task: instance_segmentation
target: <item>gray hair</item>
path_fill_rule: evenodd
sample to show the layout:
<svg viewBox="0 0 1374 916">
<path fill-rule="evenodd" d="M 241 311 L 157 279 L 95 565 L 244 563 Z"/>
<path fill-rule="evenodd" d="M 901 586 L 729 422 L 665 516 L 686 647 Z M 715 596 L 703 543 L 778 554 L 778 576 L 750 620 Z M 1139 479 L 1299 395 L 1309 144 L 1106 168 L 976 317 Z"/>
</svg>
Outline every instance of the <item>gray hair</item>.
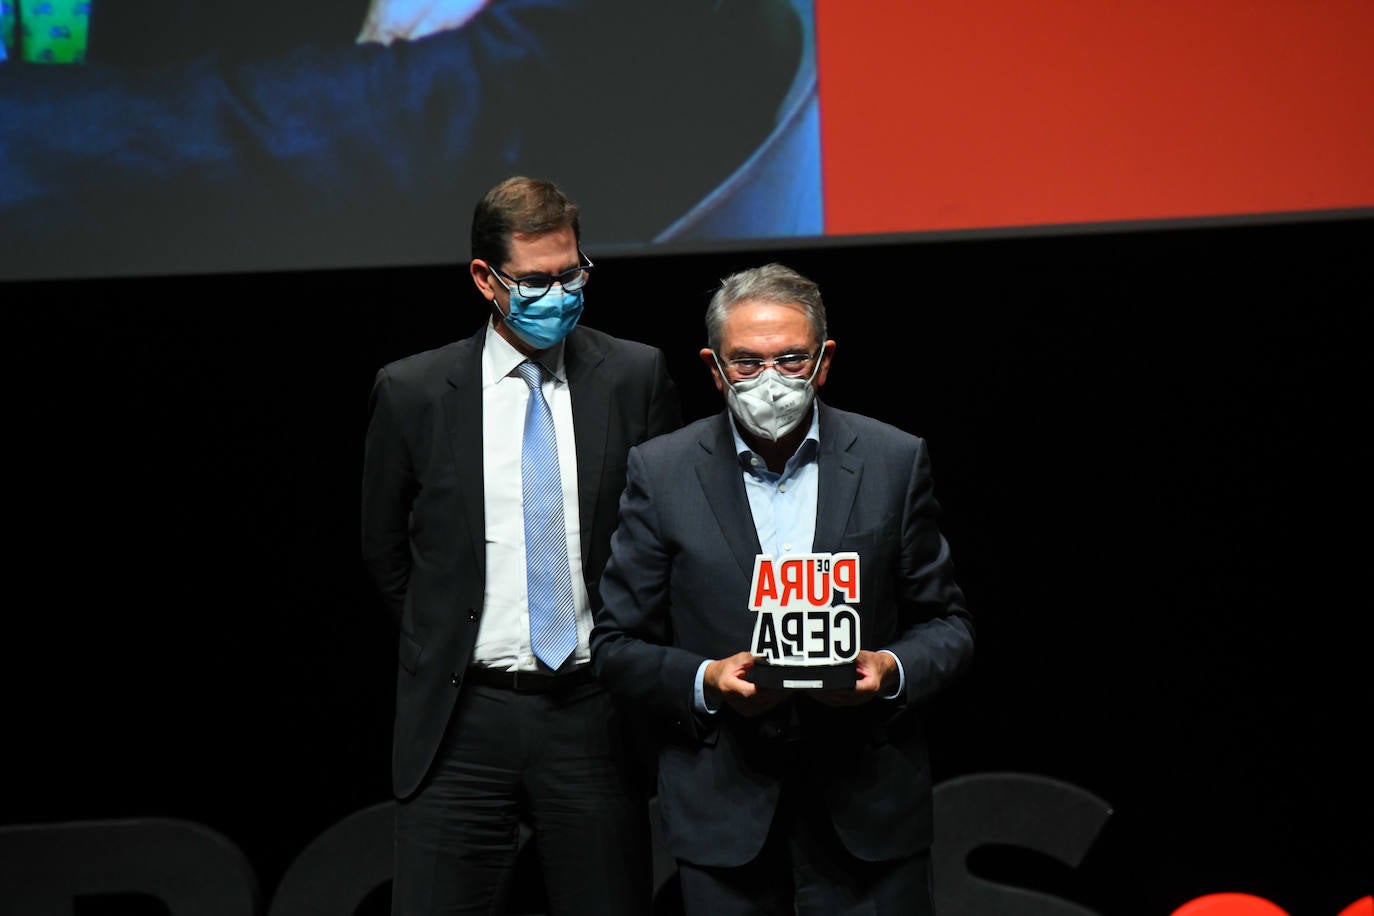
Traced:
<svg viewBox="0 0 1374 916">
<path fill-rule="evenodd" d="M 780 264 L 771 263 L 764 266 L 741 271 L 724 278 L 708 305 L 705 319 L 709 347 L 719 354 L 723 324 L 728 314 L 735 306 L 745 301 L 758 301 L 799 306 L 804 311 L 815 337 L 815 344 L 818 348 L 827 338 L 827 330 L 825 310 L 818 285 L 795 271 Z"/>
</svg>

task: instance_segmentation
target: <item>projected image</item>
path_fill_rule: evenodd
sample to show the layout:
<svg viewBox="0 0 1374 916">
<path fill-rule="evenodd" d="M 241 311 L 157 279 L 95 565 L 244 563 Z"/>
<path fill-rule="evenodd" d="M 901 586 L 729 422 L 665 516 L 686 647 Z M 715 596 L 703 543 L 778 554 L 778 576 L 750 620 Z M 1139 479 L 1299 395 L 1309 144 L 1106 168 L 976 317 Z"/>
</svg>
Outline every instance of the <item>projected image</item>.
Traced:
<svg viewBox="0 0 1374 916">
<path fill-rule="evenodd" d="M 465 259 L 471 206 L 484 189 L 514 173 L 554 179 L 584 206 L 584 235 L 603 253 L 669 244 L 814 235 L 823 232 L 814 39 L 810 0 L 311 0 L 261 7 L 211 0 L 4 0 L 4 52 L 0 70 L 0 279 L 447 263 Z"/>
<path fill-rule="evenodd" d="M 765 240 L 866 241 L 968 232 L 1374 212 L 1374 69 L 1367 65 L 1374 6 L 1365 0 L 1289 5 L 1258 15 L 1240 1 L 1087 7 L 1079 3 L 870 3 L 818 0 L 309 0 L 255 7 L 223 0 L 0 0 L 0 279 L 454 263 L 467 257 L 468 214 L 480 192 L 513 173 L 553 178 L 584 207 L 586 240 L 599 255 L 753 247 Z"/>
</svg>

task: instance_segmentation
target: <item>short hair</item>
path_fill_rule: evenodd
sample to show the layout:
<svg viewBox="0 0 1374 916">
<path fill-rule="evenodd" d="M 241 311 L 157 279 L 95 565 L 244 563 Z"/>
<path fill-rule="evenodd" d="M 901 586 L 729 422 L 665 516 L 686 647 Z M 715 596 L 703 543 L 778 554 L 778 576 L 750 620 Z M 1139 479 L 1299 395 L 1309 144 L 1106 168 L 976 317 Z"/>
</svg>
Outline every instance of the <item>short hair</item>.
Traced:
<svg viewBox="0 0 1374 916">
<path fill-rule="evenodd" d="M 556 185 L 548 181 L 519 176 L 506 179 L 490 189 L 479 201 L 474 210 L 471 234 L 471 253 L 473 257 L 500 266 L 510 257 L 510 240 L 515 234 L 540 235 L 567 227 L 572 229 L 575 239 L 580 243 L 579 209 Z"/>
<path fill-rule="evenodd" d="M 708 305 L 705 319 L 709 348 L 719 354 L 723 324 L 728 314 L 735 306 L 745 301 L 760 301 L 801 306 L 815 335 L 815 344 L 818 348 L 827 338 L 826 313 L 819 288 L 816 283 L 789 268 L 777 263 L 770 264 L 741 271 L 724 278 Z"/>
</svg>

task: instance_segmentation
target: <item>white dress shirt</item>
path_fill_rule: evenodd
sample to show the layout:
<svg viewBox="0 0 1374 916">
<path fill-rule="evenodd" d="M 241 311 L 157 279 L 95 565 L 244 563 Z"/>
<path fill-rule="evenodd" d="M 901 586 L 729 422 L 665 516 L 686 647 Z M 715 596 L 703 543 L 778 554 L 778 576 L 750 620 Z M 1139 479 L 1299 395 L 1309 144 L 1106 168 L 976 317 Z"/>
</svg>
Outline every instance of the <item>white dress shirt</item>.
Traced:
<svg viewBox="0 0 1374 916">
<path fill-rule="evenodd" d="M 514 369 L 526 358 L 488 325 L 482 356 L 482 415 L 486 577 L 483 606 L 473 658 L 475 664 L 505 670 L 535 671 L 541 668 L 530 648 L 521 464 L 522 444 L 526 406 L 532 391 Z M 588 663 L 591 611 L 582 571 L 576 457 L 572 408 L 561 343 L 540 355 L 546 371 L 542 390 L 552 412 L 556 438 L 565 527 L 578 630 L 578 646 L 567 666 Z"/>
</svg>

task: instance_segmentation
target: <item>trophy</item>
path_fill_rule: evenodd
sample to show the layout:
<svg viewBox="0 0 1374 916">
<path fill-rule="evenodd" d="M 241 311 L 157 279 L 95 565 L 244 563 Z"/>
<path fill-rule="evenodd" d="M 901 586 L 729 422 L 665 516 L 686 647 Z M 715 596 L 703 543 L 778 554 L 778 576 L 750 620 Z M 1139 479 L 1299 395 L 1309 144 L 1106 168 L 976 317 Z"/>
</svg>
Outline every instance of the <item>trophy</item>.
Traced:
<svg viewBox="0 0 1374 916">
<path fill-rule="evenodd" d="M 750 609 L 757 613 L 750 650 L 758 659 L 746 678 L 760 687 L 791 690 L 826 690 L 853 689 L 857 680 L 855 660 L 860 647 L 859 590 L 859 555 L 853 552 L 797 555 L 780 560 L 763 554 L 756 556 L 750 591 Z"/>
</svg>

